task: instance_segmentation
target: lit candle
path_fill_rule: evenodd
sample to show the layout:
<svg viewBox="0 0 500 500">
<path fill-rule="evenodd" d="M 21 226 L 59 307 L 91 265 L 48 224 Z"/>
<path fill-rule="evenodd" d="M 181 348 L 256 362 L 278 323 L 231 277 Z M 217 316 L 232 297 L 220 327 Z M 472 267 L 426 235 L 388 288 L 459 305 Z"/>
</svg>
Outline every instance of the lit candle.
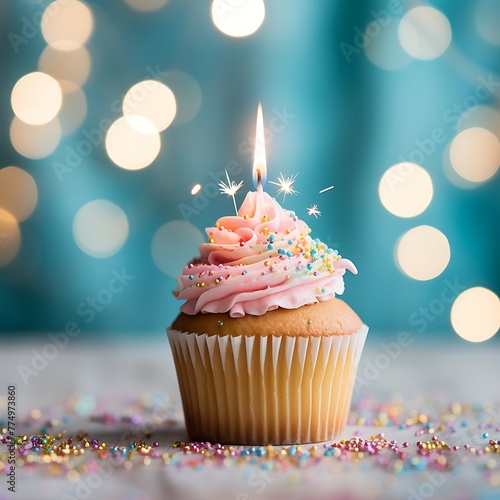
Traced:
<svg viewBox="0 0 500 500">
<path fill-rule="evenodd" d="M 271 196 L 264 192 L 263 188 L 267 178 L 267 169 L 264 126 L 262 107 L 259 102 L 257 115 L 254 156 L 253 169 L 253 180 L 256 191 L 249 191 L 246 196 L 239 210 L 238 210 L 235 199 L 235 195 L 244 182 L 237 183 L 231 181 L 226 170 L 227 184 L 222 180 L 219 184 L 221 193 L 232 196 L 237 218 L 242 213 L 248 221 L 249 214 L 258 215 L 262 212 L 265 215 L 267 208 L 277 203 Z M 227 228 L 229 223 L 227 220 L 223 225 Z M 250 220 L 247 225 L 251 224 Z"/>
<path fill-rule="evenodd" d="M 256 128 L 255 145 L 253 168 L 253 180 L 258 193 L 262 193 L 264 184 L 265 184 L 267 176 L 267 167 L 266 158 L 265 139 L 264 128 L 263 113 L 261 104 L 259 103 L 257 114 Z"/>
</svg>

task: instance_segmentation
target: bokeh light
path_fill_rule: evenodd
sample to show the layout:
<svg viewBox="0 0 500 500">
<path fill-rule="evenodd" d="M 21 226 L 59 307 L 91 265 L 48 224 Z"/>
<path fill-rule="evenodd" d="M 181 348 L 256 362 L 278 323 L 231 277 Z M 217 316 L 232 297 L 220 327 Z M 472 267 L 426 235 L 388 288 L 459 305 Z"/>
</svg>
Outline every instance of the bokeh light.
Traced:
<svg viewBox="0 0 500 500">
<path fill-rule="evenodd" d="M 177 108 L 175 97 L 171 89 L 164 84 L 154 80 L 146 80 L 136 84 L 128 90 L 123 100 L 123 113 L 125 116 L 134 115 L 141 116 L 145 118 L 155 125 L 158 131 L 163 131 L 171 124 L 175 117 Z"/>
<path fill-rule="evenodd" d="M 440 56 L 447 50 L 452 38 L 451 26 L 446 16 L 441 12 L 433 7 L 423 6 L 418 6 L 408 11 L 402 19 L 399 25 L 399 38 L 401 45 L 406 52 L 416 59 L 429 60 L 434 59 Z"/>
<path fill-rule="evenodd" d="M 63 135 L 68 135 L 76 131 L 83 122 L 87 113 L 87 100 L 84 92 L 79 86 L 72 82 L 61 80 L 60 84 L 63 91 L 63 100 L 62 107 L 59 113 L 58 117 Z"/>
<path fill-rule="evenodd" d="M 59 51 L 49 46 L 42 51 L 38 63 L 39 70 L 44 72 L 59 80 L 67 80 L 81 86 L 86 82 L 90 74 L 91 68 L 91 57 L 86 47 L 81 47 L 70 52 Z"/>
<path fill-rule="evenodd" d="M 500 112 L 493 107 L 485 105 L 478 105 L 466 110 L 466 112 L 461 116 L 456 128 L 458 133 L 469 128 L 476 127 L 484 128 L 493 132 L 496 136 L 500 138 Z"/>
<path fill-rule="evenodd" d="M 61 127 L 58 118 L 55 118 L 49 122 L 42 125 L 31 125 L 24 122 L 14 116 L 10 129 L 10 136 L 11 142 L 15 150 L 24 157 L 32 159 L 39 159 L 44 158 L 50 155 L 55 151 L 59 144 L 61 139 Z"/>
<path fill-rule="evenodd" d="M 86 43 L 93 30 L 93 19 L 92 12 L 88 6 L 82 2 L 75 0 L 55 0 L 46 7 L 41 20 L 42 33 L 44 38 L 49 45 L 58 50 L 65 51 L 71 51 L 77 49 Z"/>
<path fill-rule="evenodd" d="M 459 175 L 454 169 L 451 164 L 450 157 L 450 150 L 451 142 L 450 140 L 443 150 L 442 158 L 442 162 L 443 170 L 448 180 L 456 186 L 462 189 L 467 189 L 467 190 L 476 188 L 482 184 L 468 181 Z"/>
<path fill-rule="evenodd" d="M 26 75 L 17 81 L 12 91 L 11 98 L 11 102 L 12 108 L 17 117 L 27 123 L 34 125 L 40 125 L 48 122 L 54 118 L 60 110 L 62 103 L 62 92 L 60 86 L 56 80 L 47 74 L 40 72 L 34 72 Z"/>
<path fill-rule="evenodd" d="M 500 10 L 498 7 L 498 0 L 477 0 L 474 19 L 476 29 L 481 37 L 486 41 L 494 45 L 500 45 Z"/>
<path fill-rule="evenodd" d="M 15 258 L 19 251 L 21 243 L 21 235 L 18 223 L 15 217 L 11 213 L 0 207 L 0 267 L 6 266 L 8 264 Z"/>
<path fill-rule="evenodd" d="M 32 213 L 37 205 L 38 197 L 38 192 L 35 180 L 29 173 L 22 169 L 14 166 L 10 166 L 0 169 L 0 207 L 10 213 L 19 222 L 28 218 Z"/>
<path fill-rule="evenodd" d="M 392 19 L 389 20 L 390 24 L 387 25 L 387 20 L 383 19 L 376 19 L 367 25 L 365 32 L 367 43 L 364 50 L 367 58 L 375 65 L 385 70 L 399 70 L 408 65 L 413 59 L 403 50 L 398 39 L 398 24 L 396 20 Z"/>
<path fill-rule="evenodd" d="M 457 334 L 464 339 L 471 342 L 481 342 L 487 340 L 496 334 L 500 327 L 500 301 L 497 295 L 488 289 L 481 287 L 474 287 L 466 290 L 459 295 L 454 302 L 451 309 L 451 322 L 454 329 Z"/>
<path fill-rule="evenodd" d="M 195 257 L 199 254 L 197 247 L 205 241 L 203 234 L 193 225 L 185 221 L 175 220 L 162 225 L 156 232 L 152 240 L 151 247 L 151 255 L 156 266 L 165 274 L 172 277 L 177 277 L 181 272 L 187 261 Z"/>
<path fill-rule="evenodd" d="M 495 175 L 500 165 L 500 142 L 496 135 L 486 129 L 479 127 L 473 127 L 460 132 L 453 140 L 450 147 L 450 158 L 451 164 L 454 169 L 460 176 L 469 181 L 478 183 L 486 181 Z"/>
<path fill-rule="evenodd" d="M 202 105 L 202 96 L 201 89 L 196 80 L 189 75 L 181 71 L 175 70 L 168 72 L 164 79 L 169 88 L 173 91 L 177 105 L 177 109 L 173 125 L 181 125 L 190 121 L 195 117 Z"/>
<path fill-rule="evenodd" d="M 136 170 L 144 168 L 148 166 L 155 160 L 159 153 L 161 148 L 161 140 L 156 126 L 144 117 L 131 115 L 133 116 L 122 117 L 116 120 L 110 127 L 107 133 L 105 141 L 105 145 L 107 153 L 112 161 L 120 167 L 129 170 Z"/>
<path fill-rule="evenodd" d="M 378 331 L 396 331 L 418 307 L 431 303 L 446 278 L 469 286 L 484 285 L 498 295 L 495 228 L 499 219 L 500 161 L 487 161 L 497 155 L 498 143 L 488 132 L 500 139 L 498 15 L 500 0 L 475 0 L 465 8 L 454 2 L 369 2 L 337 7 L 327 0 L 297 8 L 264 0 L 210 0 L 202 3 L 167 0 L 118 0 L 112 3 L 87 0 L 16 0 L 3 19 L 6 34 L 4 108 L 3 168 L 12 164 L 30 174 L 35 181 L 39 199 L 31 216 L 22 222 L 12 207 L 0 206 L 16 219 L 22 239 L 19 254 L 4 272 L 4 290 L 8 301 L 32 301 L 49 272 L 62 274 L 71 259 L 84 265 L 65 294 L 52 289 L 54 304 L 71 312 L 81 298 L 81 289 L 99 290 L 101 273 L 113 260 L 127 264 L 145 244 L 143 277 L 150 282 L 157 274 L 169 283 L 188 259 L 187 254 L 168 276 L 153 262 L 153 237 L 161 225 L 178 218 L 197 227 L 206 242 L 204 227 L 225 214 L 235 214 L 232 200 L 219 193 L 219 181 L 227 182 L 225 168 L 233 182 L 246 182 L 235 198 L 238 207 L 252 187 L 251 175 L 255 135 L 254 109 L 259 99 L 263 101 L 270 160 L 269 180 L 297 175 L 296 189 L 303 194 L 285 199 L 283 206 L 298 211 L 312 226 L 312 234 L 336 248 L 356 239 L 358 224 L 341 224 L 345 234 L 335 234 L 330 213 L 357 208 L 354 214 L 375 235 L 370 246 L 359 248 L 356 263 L 373 271 L 359 274 L 360 297 Z M 118 205 L 128 217 L 129 235 L 119 253 L 105 260 L 87 256 L 75 243 L 71 227 L 78 210 L 89 201 L 103 198 Z M 30 72 L 45 73 L 58 83 L 62 97 L 61 107 L 49 121 L 35 125 L 23 121 L 8 106 L 16 81 Z M 435 254 L 426 263 L 421 251 L 405 250 L 403 234 L 424 223 L 440 230 L 448 241 L 450 258 L 442 273 L 428 282 L 430 270 L 407 271 L 424 277 L 412 278 L 404 271 L 414 260 L 433 265 Z M 22 320 L 13 307 L 7 322 L 14 330 L 58 327 L 57 308 L 47 306 L 40 316 Z M 398 313 L 390 314 L 369 302 L 369 280 L 380 282 L 387 278 L 387 287 L 398 291 L 392 299 Z M 91 326 L 97 330 L 136 329 L 137 324 L 121 318 L 117 324 L 102 317 Z M 140 297 L 140 305 L 147 313 L 146 328 L 153 329 L 158 315 L 150 293 Z M 466 172 L 487 172 L 472 181 L 461 176 L 450 164 L 458 145 L 458 163 L 473 158 L 473 163 L 461 167 Z M 440 315 L 431 325 L 434 332 L 453 331 L 447 313 Z M 461 145 L 472 127 L 485 130 L 486 141 L 470 139 Z M 444 31 L 427 24 L 427 15 L 436 11 L 443 21 Z M 62 22 L 73 6 L 83 7 L 88 15 Z M 377 266 L 377 256 L 389 254 L 389 277 Z M 419 11 L 416 6 L 424 6 L 424 22 L 405 27 Z M 164 313 L 173 316 L 179 308 L 177 301 L 166 301 Z M 353 192 L 369 194 L 362 206 L 354 203 Z M 316 219 L 305 210 L 316 202 L 322 215 Z M 169 264 L 158 249 L 155 259 L 168 269 Z M 159 94 L 169 88 L 169 110 Z M 266 184 L 265 191 L 277 197 L 277 187 Z M 431 60 L 416 59 L 423 46 L 426 58 L 441 55 Z M 141 212 L 132 214 L 131 194 Z M 408 172 L 403 168 L 410 162 L 417 163 Z M 369 161 L 362 161 L 363 151 L 368 152 Z M 333 184 L 335 190 L 320 192 Z"/>
<path fill-rule="evenodd" d="M 263 0 L 240 0 L 237 2 L 229 2 L 226 0 L 213 0 L 211 10 L 212 19 L 216 27 L 224 34 L 233 37 L 243 37 L 248 36 L 256 32 L 263 22 L 265 17 L 265 6 Z"/>
<path fill-rule="evenodd" d="M 441 231 L 431 226 L 423 225 L 412 228 L 401 237 L 396 246 L 396 255 L 397 263 L 405 274 L 414 279 L 424 281 L 432 279 L 436 277 L 442 273 L 448 265 L 450 258 L 450 245 L 445 235 Z"/>
<path fill-rule="evenodd" d="M 135 10 L 143 12 L 152 12 L 158 10 L 163 7 L 168 3 L 168 0 L 124 0 L 127 5 Z"/>
<path fill-rule="evenodd" d="M 73 221 L 73 234 L 75 241 L 80 249 L 85 253 L 93 257 L 102 258 L 108 257 L 114 255 L 121 249 L 128 237 L 129 231 L 129 227 L 127 218 L 123 210 L 115 204 L 106 200 L 96 200 L 86 204 L 79 209 Z"/>
<path fill-rule="evenodd" d="M 416 216 L 423 212 L 429 205 L 433 197 L 433 186 L 431 178 L 427 171 L 415 163 L 403 162 L 392 166 L 384 173 L 379 184 L 379 194 L 381 202 L 388 211 L 397 216 L 405 218 Z"/>
</svg>

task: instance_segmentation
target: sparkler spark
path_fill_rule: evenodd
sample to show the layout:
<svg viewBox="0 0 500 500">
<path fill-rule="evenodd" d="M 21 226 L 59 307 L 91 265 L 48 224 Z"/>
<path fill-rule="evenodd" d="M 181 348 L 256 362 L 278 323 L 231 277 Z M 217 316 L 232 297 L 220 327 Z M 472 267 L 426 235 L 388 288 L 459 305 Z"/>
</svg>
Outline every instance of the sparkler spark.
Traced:
<svg viewBox="0 0 500 500">
<path fill-rule="evenodd" d="M 285 178 L 281 172 L 277 182 L 269 181 L 270 183 L 278 186 L 279 188 L 278 192 L 278 196 L 283 193 L 283 202 L 284 202 L 287 194 L 299 194 L 299 192 L 294 189 L 293 185 L 298 174 L 292 175 L 291 177 Z"/>
<path fill-rule="evenodd" d="M 202 187 L 201 184 L 197 183 L 199 184 L 194 185 L 192 189 L 191 190 L 191 195 L 195 195 L 200 191 Z"/>
<path fill-rule="evenodd" d="M 332 186 L 330 186 L 319 191 L 320 194 L 330 190 L 334 188 L 333 184 Z"/>
<path fill-rule="evenodd" d="M 309 216 L 314 215 L 317 219 L 321 214 L 321 213 L 318 209 L 317 205 L 315 204 L 313 205 L 307 209 L 307 211 Z"/>
<path fill-rule="evenodd" d="M 238 183 L 230 180 L 227 170 L 225 170 L 227 180 L 227 184 L 222 181 L 219 182 L 220 189 L 220 193 L 229 196 L 233 198 L 234 207 L 237 215 L 238 211 L 235 199 L 235 195 L 238 191 L 243 185 L 243 180 Z"/>
</svg>

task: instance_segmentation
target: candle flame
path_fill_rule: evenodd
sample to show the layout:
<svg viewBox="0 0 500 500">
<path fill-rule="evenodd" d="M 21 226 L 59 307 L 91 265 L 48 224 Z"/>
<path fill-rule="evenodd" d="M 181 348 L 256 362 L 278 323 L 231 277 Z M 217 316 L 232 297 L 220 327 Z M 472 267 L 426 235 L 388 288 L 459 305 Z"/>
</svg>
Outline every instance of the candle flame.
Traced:
<svg viewBox="0 0 500 500">
<path fill-rule="evenodd" d="M 262 105 L 259 103 L 257 115 L 255 145 L 255 149 L 253 167 L 253 176 L 254 184 L 257 190 L 262 190 L 267 178 L 267 164 L 266 159 L 265 138 Z"/>
</svg>

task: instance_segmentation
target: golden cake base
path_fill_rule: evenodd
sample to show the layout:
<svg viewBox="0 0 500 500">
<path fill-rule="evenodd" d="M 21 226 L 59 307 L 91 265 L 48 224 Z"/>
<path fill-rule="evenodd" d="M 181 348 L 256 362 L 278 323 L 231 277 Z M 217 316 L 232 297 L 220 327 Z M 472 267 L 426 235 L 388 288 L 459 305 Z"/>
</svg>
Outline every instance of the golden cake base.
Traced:
<svg viewBox="0 0 500 500">
<path fill-rule="evenodd" d="M 258 445 L 272 444 L 279 445 L 328 441 L 339 435 L 346 424 L 358 364 L 368 330 L 363 323 L 355 333 L 323 334 L 315 330 L 313 319 L 311 323 L 304 325 L 303 334 L 291 335 L 279 335 L 280 323 L 276 323 L 275 334 L 235 335 L 228 331 L 224 334 L 192 332 L 184 332 L 171 328 L 168 332 L 179 382 L 187 429 L 191 440 L 218 443 Z M 346 304 L 336 299 L 327 302 L 286 311 L 287 316 L 298 310 L 303 321 L 304 309 L 309 308 L 308 317 L 329 305 L 328 313 L 333 315 L 340 306 L 345 315 Z M 269 321 L 276 321 L 281 310 L 265 313 Z M 328 324 L 335 323 L 335 318 L 331 316 Z M 247 316 L 232 321 L 242 322 Z"/>
</svg>

